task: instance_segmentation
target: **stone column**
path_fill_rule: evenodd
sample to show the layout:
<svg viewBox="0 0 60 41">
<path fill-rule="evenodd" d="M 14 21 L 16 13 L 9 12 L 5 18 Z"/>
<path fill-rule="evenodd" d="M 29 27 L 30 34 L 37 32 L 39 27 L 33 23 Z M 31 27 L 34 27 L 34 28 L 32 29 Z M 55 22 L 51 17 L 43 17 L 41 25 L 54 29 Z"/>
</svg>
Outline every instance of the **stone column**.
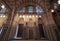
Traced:
<svg viewBox="0 0 60 41">
<path fill-rule="evenodd" d="M 55 28 L 53 26 L 57 27 L 56 26 L 56 25 L 53 19 L 52 14 L 50 11 L 50 6 L 49 1 L 45 1 L 45 5 L 46 15 L 47 21 L 46 19 L 47 23 L 48 21 L 47 28 L 49 31 L 48 33 L 50 33 L 50 37 L 51 41 L 57 41 L 57 39 L 54 32 L 53 28 Z"/>
</svg>

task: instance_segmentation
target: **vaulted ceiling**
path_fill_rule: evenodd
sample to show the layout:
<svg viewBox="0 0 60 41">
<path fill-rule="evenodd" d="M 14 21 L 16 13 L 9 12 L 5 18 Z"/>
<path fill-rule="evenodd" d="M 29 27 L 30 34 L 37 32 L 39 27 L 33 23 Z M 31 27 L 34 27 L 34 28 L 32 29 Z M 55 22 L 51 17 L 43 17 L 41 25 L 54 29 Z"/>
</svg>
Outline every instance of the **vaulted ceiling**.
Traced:
<svg viewBox="0 0 60 41">
<path fill-rule="evenodd" d="M 11 8 L 15 8 L 13 7 L 19 8 L 25 5 L 32 4 L 30 5 L 36 4 L 34 5 L 39 4 L 43 1 L 45 0 L 1 0 Z"/>
<path fill-rule="evenodd" d="M 11 9 L 15 7 L 17 9 L 21 8 L 23 6 L 30 5 L 28 4 L 33 5 L 43 5 L 45 3 L 42 3 L 46 0 L 2 0 L 2 2 L 6 4 L 10 9 L 11 7 Z"/>
<path fill-rule="evenodd" d="M 52 5 L 58 1 L 58 0 L 0 0 L 6 5 L 8 6 L 6 7 L 13 9 L 15 7 L 17 9 L 21 8 L 22 7 L 30 4 L 31 5 L 39 5 L 43 7 L 44 8 L 45 1 L 48 3 L 49 2 L 51 6 L 54 6 Z M 49 7 L 52 8 L 53 8 L 53 7 Z"/>
</svg>

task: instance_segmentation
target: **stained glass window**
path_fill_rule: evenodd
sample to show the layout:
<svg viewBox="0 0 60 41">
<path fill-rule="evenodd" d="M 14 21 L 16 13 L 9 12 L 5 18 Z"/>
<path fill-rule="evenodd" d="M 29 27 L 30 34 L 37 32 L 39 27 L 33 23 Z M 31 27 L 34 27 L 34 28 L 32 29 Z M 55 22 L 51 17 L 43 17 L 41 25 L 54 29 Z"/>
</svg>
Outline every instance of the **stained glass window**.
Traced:
<svg viewBox="0 0 60 41">
<path fill-rule="evenodd" d="M 25 13 L 25 8 L 23 8 L 19 11 L 21 14 Z"/>
<path fill-rule="evenodd" d="M 43 12 L 42 8 L 37 6 L 36 8 L 36 12 L 37 14 L 41 14 Z"/>
<path fill-rule="evenodd" d="M 28 9 L 29 13 L 32 13 L 33 11 L 33 6 L 29 6 Z"/>
<path fill-rule="evenodd" d="M 6 9 L 6 8 L 2 9 L 0 11 L 1 14 L 5 13 Z"/>
<path fill-rule="evenodd" d="M 29 6 L 27 7 L 23 7 L 23 8 L 19 10 L 19 14 L 20 12 L 22 14 L 26 12 L 26 9 L 28 13 L 30 13 L 37 12 L 35 13 L 39 14 L 43 13 L 43 9 L 39 6 L 36 6 L 34 9 L 34 6 Z M 27 8 L 28 8 L 28 9 L 27 10 Z"/>
</svg>

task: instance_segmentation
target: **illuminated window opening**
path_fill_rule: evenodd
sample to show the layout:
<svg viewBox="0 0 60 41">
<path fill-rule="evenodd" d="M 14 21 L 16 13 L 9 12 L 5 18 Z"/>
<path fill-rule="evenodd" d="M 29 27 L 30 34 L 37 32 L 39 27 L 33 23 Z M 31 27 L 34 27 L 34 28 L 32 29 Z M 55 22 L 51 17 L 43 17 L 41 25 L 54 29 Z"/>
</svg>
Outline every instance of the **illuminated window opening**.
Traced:
<svg viewBox="0 0 60 41">
<path fill-rule="evenodd" d="M 37 14 L 41 14 L 43 12 L 42 8 L 37 6 L 36 9 Z"/>
<path fill-rule="evenodd" d="M 29 6 L 28 9 L 29 13 L 32 13 L 33 11 L 33 6 Z"/>
</svg>

